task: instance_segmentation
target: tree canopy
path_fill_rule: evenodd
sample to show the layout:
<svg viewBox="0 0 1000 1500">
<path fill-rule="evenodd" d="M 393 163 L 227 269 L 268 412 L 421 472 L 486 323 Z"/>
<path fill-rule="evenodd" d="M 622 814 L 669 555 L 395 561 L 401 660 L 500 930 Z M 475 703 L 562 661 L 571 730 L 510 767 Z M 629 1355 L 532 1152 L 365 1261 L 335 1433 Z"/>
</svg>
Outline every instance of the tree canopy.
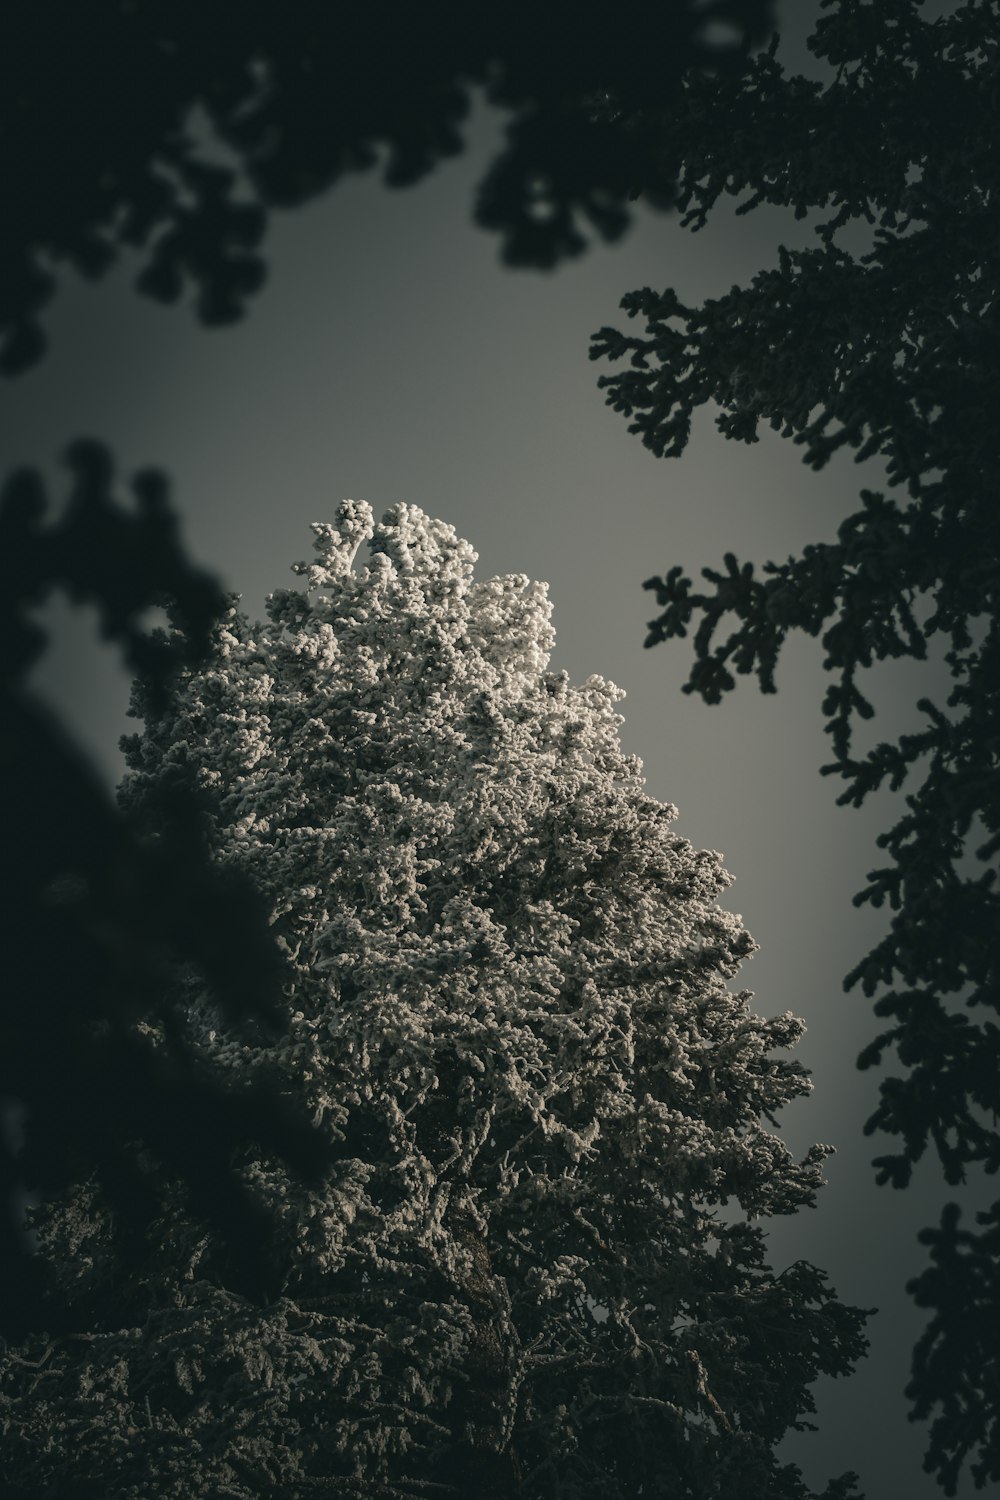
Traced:
<svg viewBox="0 0 1000 1500">
<path fill-rule="evenodd" d="M 810 48 L 832 66 L 827 82 L 786 76 L 773 46 L 735 75 L 687 81 L 674 109 L 660 115 L 666 158 L 683 164 L 676 201 L 696 230 L 725 193 L 741 197 L 740 212 L 775 203 L 815 217 L 816 245 L 803 250 L 778 249 L 778 264 L 701 308 L 685 307 L 672 289 L 631 292 L 621 304 L 645 331 L 599 330 L 591 355 L 628 360 L 626 369 L 600 377 L 609 401 L 655 454 L 683 453 L 696 407 L 713 401 L 725 436 L 752 443 L 762 420 L 803 447 L 806 463 L 818 469 L 842 446 L 884 462 L 889 493 L 869 488 L 836 537 L 760 570 L 728 553 L 699 590 L 679 565 L 648 582 L 661 612 L 650 624 L 647 646 L 693 634 L 694 661 L 685 690 L 717 703 L 743 673 L 773 693 L 782 644 L 797 629 L 821 638 L 831 679 L 823 706 L 833 759 L 822 770 L 845 780 L 840 802 L 856 806 L 878 788 L 907 789 L 901 819 L 878 840 L 886 855 L 855 900 L 892 911 L 888 934 L 846 977 L 872 999 L 882 1027 L 858 1060 L 864 1068 L 895 1059 L 867 1128 L 897 1137 L 898 1147 L 876 1159 L 879 1180 L 901 1188 L 928 1147 L 938 1154 L 947 1184 L 964 1182 L 969 1168 L 1000 1168 L 1000 948 L 998 719 L 1000 678 L 997 375 L 998 94 L 997 5 L 970 0 L 935 21 L 923 18 L 918 0 L 826 0 Z M 1000 1318 L 995 1252 L 999 1204 L 979 1216 L 980 1231 L 960 1230 L 953 1208 L 925 1237 L 936 1262 L 911 1287 L 919 1303 L 936 1311 L 915 1354 L 911 1393 L 917 1417 L 935 1414 L 927 1463 L 951 1494 L 966 1460 L 977 1483 L 1000 1479 L 996 1340 L 983 1342 L 978 1330 Z M 864 670 L 885 659 L 927 658 L 939 639 L 953 683 L 945 702 L 921 698 L 922 730 L 860 748 L 858 723 L 876 712 L 864 689 Z M 868 250 L 845 247 L 843 230 L 869 228 Z"/>
<path fill-rule="evenodd" d="M 253 878 L 285 957 L 285 1033 L 269 1044 L 234 1037 L 201 975 L 179 969 L 189 1048 L 242 1078 L 265 1069 L 305 1103 L 334 1160 L 319 1185 L 304 1186 L 266 1149 L 239 1153 L 240 1176 L 278 1223 L 262 1305 L 231 1290 L 225 1243 L 206 1231 L 181 1194 L 166 1204 L 147 1257 L 119 1254 L 115 1221 L 93 1182 L 33 1215 L 51 1282 L 77 1316 L 59 1339 L 36 1334 L 0 1364 L 5 1493 L 18 1500 L 69 1484 L 83 1500 L 226 1495 L 462 1496 L 623 1500 L 731 1495 L 808 1500 L 799 1469 L 776 1462 L 772 1447 L 814 1409 L 809 1386 L 819 1373 L 845 1374 L 864 1350 L 863 1312 L 839 1304 L 820 1271 L 801 1260 L 777 1273 L 765 1260 L 763 1222 L 813 1204 L 828 1147 L 815 1146 L 798 1162 L 771 1128 L 782 1105 L 811 1087 L 803 1065 L 780 1055 L 804 1029 L 790 1013 L 765 1021 L 730 983 L 755 946 L 740 919 L 717 902 L 730 881 L 716 853 L 698 851 L 670 830 L 676 810 L 646 796 L 639 760 L 621 753 L 615 687 L 594 675 L 579 687 L 548 667 L 553 638 L 545 589 L 521 574 L 475 582 L 473 551 L 451 528 L 401 504 L 374 527 L 368 505 L 349 501 L 315 530 L 316 561 L 294 565 L 302 586 L 269 595 L 266 621 L 252 623 L 231 604 L 202 663 L 182 665 L 169 701 L 135 698 L 146 729 L 130 739 L 122 799 L 154 848 L 167 837 L 160 793 L 192 768 L 205 791 L 209 846 L 220 868 Z M 163 1037 L 142 1024 L 136 1042 L 154 1057 Z M 822 1491 L 828 1500 L 854 1493 L 849 1474 Z M 364 539 L 372 541 L 367 567 L 351 568 Z"/>
</svg>

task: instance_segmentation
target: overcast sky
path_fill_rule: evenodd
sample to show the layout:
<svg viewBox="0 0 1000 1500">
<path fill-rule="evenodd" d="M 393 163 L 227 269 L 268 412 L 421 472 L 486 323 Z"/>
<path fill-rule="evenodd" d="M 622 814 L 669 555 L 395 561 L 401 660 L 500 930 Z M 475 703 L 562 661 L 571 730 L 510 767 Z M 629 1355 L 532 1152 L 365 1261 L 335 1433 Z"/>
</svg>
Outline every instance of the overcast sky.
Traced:
<svg viewBox="0 0 1000 1500">
<path fill-rule="evenodd" d="M 683 460 L 655 460 L 603 402 L 586 349 L 593 330 L 622 320 L 617 301 L 631 288 L 672 284 L 688 304 L 724 292 L 773 259 L 776 243 L 805 244 L 808 230 L 781 214 L 722 215 L 695 237 L 668 217 L 644 215 L 624 242 L 550 274 L 502 270 L 493 238 L 471 226 L 472 189 L 498 136 L 497 118 L 479 109 L 465 155 L 413 190 L 386 192 L 372 174 L 346 183 L 310 208 L 276 218 L 268 242 L 270 282 L 239 327 L 206 332 L 184 311 L 161 309 L 132 295 L 127 266 L 96 287 L 68 278 L 49 322 L 54 347 L 45 363 L 4 390 L 3 469 L 27 460 L 60 475 L 53 459 L 74 435 L 95 435 L 111 444 L 125 473 L 152 462 L 169 470 L 190 551 L 260 614 L 265 593 L 290 583 L 289 563 L 310 554 L 309 522 L 329 518 L 341 497 L 367 498 L 378 513 L 401 499 L 449 522 L 479 551 L 479 576 L 519 571 L 550 582 L 558 640 L 553 663 L 579 680 L 596 671 L 626 688 L 624 746 L 644 759 L 649 794 L 680 807 L 679 831 L 699 846 L 722 850 L 735 881 L 728 898 L 762 946 L 741 975 L 765 1014 L 794 1009 L 810 1028 L 799 1054 L 815 1074 L 815 1094 L 786 1111 L 784 1133 L 798 1152 L 816 1139 L 837 1145 L 820 1208 L 774 1226 L 769 1240 L 777 1269 L 800 1257 L 827 1268 L 844 1300 L 882 1309 L 871 1325 L 872 1353 L 853 1379 L 818 1386 L 819 1434 L 790 1439 L 783 1450 L 817 1487 L 847 1467 L 858 1470 L 870 1500 L 940 1495 L 920 1466 L 925 1431 L 907 1424 L 902 1392 L 921 1318 L 912 1312 L 902 1284 L 924 1264 L 915 1236 L 946 1198 L 930 1162 L 905 1194 L 875 1188 L 868 1162 L 883 1146 L 860 1133 L 876 1101 L 878 1074 L 856 1072 L 855 1056 L 876 1032 L 868 1001 L 842 992 L 841 978 L 884 930 L 878 914 L 853 910 L 850 898 L 880 856 L 873 839 L 890 822 L 888 800 L 859 812 L 835 807 L 838 784 L 817 774 L 829 754 L 819 715 L 824 682 L 816 643 L 798 641 L 786 650 L 777 696 L 764 698 L 749 680 L 716 709 L 681 693 L 691 656 L 684 641 L 642 650 L 655 602 L 640 586 L 650 573 L 717 563 L 726 549 L 759 563 L 833 536 L 862 484 L 878 486 L 878 469 L 857 470 L 844 455 L 817 476 L 800 464 L 800 451 L 767 431 L 756 446 L 727 444 L 704 412 Z M 55 641 L 35 685 L 68 715 L 111 785 L 118 779 L 127 685 L 83 612 L 53 603 L 45 612 Z M 924 690 L 941 697 L 936 669 L 894 665 L 873 675 L 879 710 L 874 732 L 882 739 L 918 722 L 911 705 Z"/>
</svg>

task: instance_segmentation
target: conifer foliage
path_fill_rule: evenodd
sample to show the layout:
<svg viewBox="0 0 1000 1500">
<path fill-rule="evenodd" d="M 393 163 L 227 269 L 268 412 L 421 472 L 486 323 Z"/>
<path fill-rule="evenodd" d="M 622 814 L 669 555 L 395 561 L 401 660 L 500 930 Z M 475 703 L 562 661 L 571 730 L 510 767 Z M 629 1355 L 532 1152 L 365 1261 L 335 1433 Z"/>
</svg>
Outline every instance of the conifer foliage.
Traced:
<svg viewBox="0 0 1000 1500">
<path fill-rule="evenodd" d="M 204 662 L 181 667 L 170 705 L 135 699 L 146 730 L 130 740 L 122 799 L 155 844 L 163 787 L 194 772 L 207 791 L 208 840 L 220 865 L 250 876 L 264 895 L 284 958 L 289 1031 L 275 1039 L 235 1033 L 192 973 L 178 972 L 193 1048 L 233 1076 L 279 1075 L 286 1094 L 305 1101 L 334 1161 L 319 1186 L 302 1183 L 279 1159 L 247 1146 L 238 1170 L 277 1222 L 269 1283 L 257 1298 L 232 1288 L 225 1251 L 177 1192 L 146 1258 L 126 1258 L 93 1183 L 36 1215 L 53 1294 L 77 1311 L 78 1325 L 61 1336 L 34 1335 L 0 1361 L 1 1478 L 10 1500 L 69 1493 L 83 1500 L 438 1495 L 613 1500 L 811 1496 L 798 1469 L 775 1460 L 773 1445 L 808 1416 L 815 1376 L 847 1373 L 864 1350 L 863 1312 L 840 1305 L 818 1269 L 800 1261 L 777 1274 L 767 1265 L 760 1221 L 813 1203 L 827 1146 L 796 1160 L 771 1127 L 782 1104 L 811 1087 L 802 1064 L 779 1055 L 804 1029 L 790 1013 L 765 1021 L 729 983 L 755 946 L 740 919 L 717 903 L 729 880 L 718 853 L 697 851 L 670 828 L 676 812 L 645 794 L 640 762 L 620 751 L 615 687 L 597 676 L 576 687 L 548 665 L 554 638 L 545 588 L 520 575 L 474 581 L 475 552 L 447 526 L 401 504 L 374 527 L 369 506 L 349 501 L 314 531 L 317 561 L 295 565 L 301 586 L 271 594 L 264 623 L 251 624 L 232 602 Z M 828 1500 L 854 1493 L 848 1475 L 823 1491 Z M 352 566 L 363 541 L 371 541 L 367 566 Z"/>
<path fill-rule="evenodd" d="M 628 293 L 621 304 L 644 331 L 599 330 L 590 352 L 627 364 L 600 379 L 610 403 L 656 456 L 677 457 L 686 449 L 696 408 L 714 401 L 724 436 L 753 443 L 762 421 L 802 447 L 804 460 L 817 471 L 842 449 L 884 463 L 887 489 L 860 488 L 860 504 L 831 538 L 818 539 L 787 560 L 745 561 L 730 552 L 694 580 L 676 559 L 646 583 L 658 605 L 646 646 L 690 636 L 693 658 L 686 690 L 716 703 L 746 675 L 774 693 L 783 643 L 799 631 L 821 640 L 828 680 L 821 705 L 832 756 L 823 771 L 845 782 L 838 802 L 855 807 L 884 791 L 903 795 L 854 903 L 888 911 L 887 932 L 848 972 L 844 986 L 871 999 L 876 1026 L 858 1066 L 888 1070 L 865 1131 L 890 1136 L 873 1162 L 879 1182 L 905 1189 L 920 1159 L 937 1156 L 945 1185 L 982 1187 L 1000 1168 L 1000 739 L 1000 529 L 995 480 L 1000 462 L 1000 287 L 998 281 L 1000 118 L 1000 4 L 990 0 L 926 7 L 918 0 L 824 0 L 809 49 L 829 65 L 823 82 L 784 72 L 777 41 L 733 76 L 687 80 L 681 99 L 661 116 L 663 158 L 679 164 L 677 202 L 692 230 L 701 228 L 726 196 L 741 199 L 737 212 L 782 206 L 813 222 L 813 244 L 778 250 L 777 263 L 700 307 L 686 307 L 672 287 Z M 915 1419 L 932 1418 L 925 1464 L 952 1496 L 964 1471 L 978 1486 L 1000 1483 L 1000 1338 L 997 1199 L 966 1229 L 954 1204 L 922 1236 L 929 1262 L 907 1289 L 932 1314 L 914 1353 L 909 1395 Z M 946 668 L 916 707 L 916 732 L 879 731 L 870 667 L 896 660 L 933 661 Z"/>
</svg>

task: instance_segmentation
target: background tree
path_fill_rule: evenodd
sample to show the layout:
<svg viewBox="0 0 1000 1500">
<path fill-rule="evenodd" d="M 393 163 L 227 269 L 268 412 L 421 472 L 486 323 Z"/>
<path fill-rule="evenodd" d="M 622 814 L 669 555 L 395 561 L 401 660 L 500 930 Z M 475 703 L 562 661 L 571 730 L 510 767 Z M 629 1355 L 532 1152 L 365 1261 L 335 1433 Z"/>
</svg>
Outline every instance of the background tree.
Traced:
<svg viewBox="0 0 1000 1500">
<path fill-rule="evenodd" d="M 658 116 L 665 163 L 679 167 L 677 203 L 696 230 L 725 192 L 742 197 L 741 213 L 765 203 L 793 206 L 799 218 L 821 210 L 813 249 L 778 252 L 778 264 L 702 308 L 685 308 L 672 290 L 632 292 L 621 305 L 645 322 L 644 337 L 604 328 L 594 337 L 593 357 L 628 358 L 628 369 L 600 377 L 609 399 L 657 456 L 677 456 L 686 448 L 694 408 L 713 400 L 724 435 L 751 443 L 762 420 L 803 446 L 806 463 L 818 469 L 842 446 L 884 461 L 894 497 L 869 489 L 836 538 L 761 570 L 728 554 L 699 592 L 678 565 L 648 583 L 662 612 L 651 624 L 647 646 L 693 633 L 695 659 L 686 689 L 716 703 L 741 674 L 755 674 L 763 691 L 774 692 L 781 645 L 795 629 L 821 637 L 831 678 L 823 706 L 834 760 L 822 769 L 847 783 L 840 802 L 857 806 L 876 789 L 909 786 L 901 819 L 878 840 L 888 856 L 855 899 L 893 912 L 887 936 L 847 975 L 846 988 L 861 987 L 884 1026 L 858 1061 L 864 1069 L 892 1056 L 903 1070 L 882 1081 L 880 1103 L 866 1127 L 898 1137 L 898 1149 L 875 1159 L 879 1180 L 902 1188 L 929 1145 L 937 1152 L 947 1184 L 965 1182 L 969 1168 L 1000 1168 L 1000 952 L 998 715 L 1000 711 L 1000 530 L 996 500 L 998 458 L 997 139 L 999 64 L 996 3 L 969 0 L 938 20 L 923 19 L 917 0 L 826 0 L 810 48 L 834 69 L 826 84 L 786 75 L 771 49 L 735 75 L 687 81 L 678 103 Z M 934 1314 L 915 1354 L 910 1394 L 916 1418 L 935 1413 L 926 1464 L 952 1495 L 966 1459 L 977 1484 L 1000 1480 L 998 1343 L 982 1330 L 1000 1325 L 999 1204 L 978 1215 L 979 1230 L 960 1229 L 955 1205 L 924 1236 L 934 1263 L 909 1289 Z M 920 699 L 925 728 L 893 742 L 859 743 L 857 721 L 875 713 L 863 690 L 863 669 L 888 658 L 924 658 L 942 638 L 953 685 L 945 703 Z M 843 244 L 843 231 L 870 228 L 865 251 Z"/>
<path fill-rule="evenodd" d="M 47 1269 L 80 1318 L 59 1340 L 35 1335 L 1 1365 L 2 1474 L 12 1500 L 70 1485 L 85 1500 L 152 1500 L 152 1496 L 457 1495 L 541 1497 L 808 1497 L 798 1468 L 776 1463 L 772 1446 L 814 1408 L 808 1387 L 819 1373 L 846 1373 L 864 1349 L 863 1312 L 839 1305 L 818 1269 L 799 1261 L 777 1274 L 766 1264 L 761 1221 L 812 1204 L 828 1147 L 814 1146 L 799 1163 L 768 1126 L 783 1103 L 811 1087 L 802 1065 L 778 1056 L 803 1030 L 791 1014 L 763 1021 L 728 984 L 754 946 L 740 919 L 716 904 L 729 879 L 719 859 L 670 832 L 675 810 L 645 796 L 640 763 L 618 746 L 617 689 L 597 676 L 576 687 L 547 667 L 553 638 L 545 590 L 520 574 L 474 583 L 474 553 L 450 528 L 401 504 L 373 529 L 369 506 L 349 501 L 314 531 L 318 561 L 294 565 L 303 588 L 272 593 L 263 624 L 228 610 L 203 664 L 181 666 L 172 699 L 156 704 L 140 689 L 122 799 L 154 848 L 166 838 L 161 793 L 193 768 L 208 794 L 208 843 L 221 868 L 253 879 L 287 959 L 285 1035 L 267 1047 L 234 1040 L 200 975 L 179 971 L 191 1050 L 242 1077 L 276 1069 L 288 1094 L 302 1097 L 335 1160 L 319 1187 L 303 1188 L 273 1156 L 250 1147 L 240 1154 L 241 1176 L 279 1221 L 265 1307 L 231 1291 L 225 1248 L 178 1199 L 165 1210 L 147 1261 L 118 1254 L 117 1227 L 93 1182 L 35 1216 Z M 143 1024 L 135 1042 L 155 1058 L 163 1035 Z M 351 571 L 358 546 L 373 536 L 369 566 Z M 854 1490 L 847 1475 L 822 1492 L 831 1500 Z"/>
<path fill-rule="evenodd" d="M 10 376 L 29 368 L 46 350 L 41 317 L 65 267 L 99 277 L 126 251 L 138 258 L 138 291 L 168 303 L 193 290 L 200 320 L 215 325 L 237 318 L 266 275 L 260 245 L 271 210 L 306 203 L 350 171 L 383 165 L 387 185 L 410 185 L 462 146 L 461 126 L 475 84 L 512 115 L 508 146 L 483 187 L 479 219 L 501 232 L 508 262 L 548 265 L 584 247 L 584 227 L 613 239 L 627 223 L 635 144 L 628 131 L 594 113 L 609 89 L 637 106 L 671 93 L 685 68 L 725 66 L 767 33 L 772 0 L 639 0 L 633 5 L 474 6 L 447 0 L 429 6 L 296 3 L 99 0 L 82 8 L 40 0 L 7 15 L 0 58 L 0 170 L 5 206 L 0 251 L 0 371 Z M 225 1169 L 226 1142 L 251 1130 L 285 1147 L 304 1173 L 316 1169 L 316 1142 L 261 1101 L 228 1099 L 179 1052 L 181 1032 L 159 964 L 185 960 L 210 975 L 233 1026 L 268 1023 L 281 965 L 247 890 L 223 889 L 204 859 L 197 807 L 173 786 L 172 839 L 151 861 L 98 785 L 78 748 L 32 698 L 26 676 L 45 642 L 31 614 L 55 588 L 100 607 L 106 632 L 157 692 L 167 683 L 169 661 L 151 659 L 143 613 L 173 592 L 193 652 L 221 601 L 210 579 L 192 566 L 178 543 L 162 480 L 147 472 L 136 484 L 137 514 L 120 501 L 107 452 L 91 442 L 71 448 L 74 486 L 66 516 L 46 527 L 40 478 L 18 470 L 3 491 L 1 743 L 4 755 L 6 1004 L 0 1017 L 0 1099 L 27 1112 L 28 1150 L 0 1131 L 0 1249 L 13 1270 L 0 1285 L 0 1330 L 16 1337 L 35 1318 L 32 1266 L 20 1226 L 23 1190 L 55 1194 L 87 1157 L 122 1214 L 128 1206 L 140 1240 L 157 1203 L 153 1160 L 186 1174 L 217 1233 L 226 1214 L 251 1276 L 254 1235 Z M 119 1028 L 141 1008 L 173 1040 L 141 1076 Z M 642 29 L 648 46 L 633 47 L 628 26 Z M 143 1162 L 128 1143 L 143 1141 Z"/>
</svg>

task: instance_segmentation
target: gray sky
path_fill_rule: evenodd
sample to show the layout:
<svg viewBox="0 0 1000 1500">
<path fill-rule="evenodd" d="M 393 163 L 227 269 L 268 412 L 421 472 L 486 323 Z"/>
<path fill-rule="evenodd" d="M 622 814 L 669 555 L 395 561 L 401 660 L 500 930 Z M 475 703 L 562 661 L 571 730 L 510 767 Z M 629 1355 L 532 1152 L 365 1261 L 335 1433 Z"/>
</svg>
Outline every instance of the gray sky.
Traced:
<svg viewBox="0 0 1000 1500">
<path fill-rule="evenodd" d="M 205 332 L 183 310 L 159 308 L 131 294 L 127 267 L 96 287 L 68 278 L 49 324 L 54 348 L 44 364 L 5 389 L 2 468 L 27 460 L 60 475 L 52 460 L 74 435 L 96 435 L 111 444 L 125 473 L 152 462 L 169 470 L 190 551 L 260 614 L 265 592 L 290 583 L 289 563 L 310 554 L 309 521 L 329 518 L 341 497 L 367 498 L 378 512 L 402 499 L 450 522 L 479 551 L 479 576 L 521 570 L 550 583 L 558 639 L 553 663 L 578 679 L 597 671 L 626 688 L 624 744 L 644 759 L 649 794 L 680 807 L 679 830 L 697 845 L 722 850 L 735 880 L 727 903 L 742 913 L 761 947 L 741 976 L 765 1014 L 792 1008 L 810 1027 L 799 1055 L 814 1070 L 815 1094 L 785 1112 L 785 1135 L 799 1152 L 816 1139 L 837 1145 L 820 1207 L 771 1229 L 775 1266 L 803 1257 L 827 1269 L 844 1300 L 882 1309 L 871 1327 L 872 1353 L 854 1378 L 817 1387 L 820 1433 L 790 1439 L 783 1450 L 817 1487 L 847 1467 L 859 1470 L 869 1500 L 940 1495 L 920 1467 L 925 1431 L 907 1424 L 902 1392 L 921 1319 L 912 1312 L 902 1284 L 924 1264 L 915 1236 L 947 1197 L 930 1162 L 905 1194 L 874 1188 L 868 1162 L 883 1146 L 860 1133 L 876 1099 L 878 1074 L 856 1072 L 853 1060 L 877 1029 L 868 1001 L 842 992 L 841 979 L 884 929 L 880 914 L 853 910 L 849 900 L 880 856 L 873 839 L 890 823 L 887 801 L 859 812 L 834 807 L 838 785 L 817 772 L 829 755 L 819 713 L 824 684 L 817 644 L 797 641 L 787 648 L 776 697 L 763 698 L 750 681 L 716 709 L 679 692 L 691 659 L 686 642 L 641 649 L 655 602 L 640 586 L 650 573 L 717 563 L 726 549 L 759 563 L 833 536 L 863 485 L 879 486 L 879 470 L 857 471 L 844 454 L 817 476 L 800 464 L 799 451 L 767 431 L 754 447 L 724 442 L 704 412 L 683 460 L 656 461 L 603 402 L 586 349 L 594 329 L 621 320 L 617 301 L 628 289 L 673 284 L 687 303 L 724 292 L 773 259 L 775 243 L 804 244 L 808 231 L 782 214 L 722 215 L 695 237 L 670 218 L 645 214 L 624 243 L 549 274 L 501 270 L 495 240 L 470 225 L 472 191 L 499 126 L 480 109 L 468 153 L 413 190 L 386 192 L 371 174 L 348 182 L 310 208 L 277 218 L 267 244 L 271 279 L 241 326 Z M 55 640 L 35 684 L 67 714 L 113 785 L 128 685 L 82 612 L 55 604 L 44 611 Z M 873 675 L 880 710 L 873 732 L 881 739 L 917 722 L 912 703 L 925 690 L 942 697 L 937 670 L 896 664 Z"/>
</svg>

